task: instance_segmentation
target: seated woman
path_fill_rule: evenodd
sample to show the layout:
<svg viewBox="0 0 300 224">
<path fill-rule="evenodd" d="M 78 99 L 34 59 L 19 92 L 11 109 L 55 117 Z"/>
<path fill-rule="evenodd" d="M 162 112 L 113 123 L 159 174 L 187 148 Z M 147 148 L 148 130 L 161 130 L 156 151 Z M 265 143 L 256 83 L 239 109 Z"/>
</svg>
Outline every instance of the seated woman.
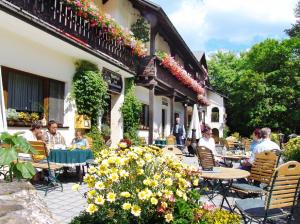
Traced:
<svg viewBox="0 0 300 224">
<path fill-rule="evenodd" d="M 75 138 L 73 139 L 71 145 L 72 143 L 73 147 L 79 148 L 86 147 L 84 148 L 89 148 L 89 144 L 86 138 L 83 137 L 82 132 L 81 130 L 76 130 L 75 134 Z"/>
</svg>

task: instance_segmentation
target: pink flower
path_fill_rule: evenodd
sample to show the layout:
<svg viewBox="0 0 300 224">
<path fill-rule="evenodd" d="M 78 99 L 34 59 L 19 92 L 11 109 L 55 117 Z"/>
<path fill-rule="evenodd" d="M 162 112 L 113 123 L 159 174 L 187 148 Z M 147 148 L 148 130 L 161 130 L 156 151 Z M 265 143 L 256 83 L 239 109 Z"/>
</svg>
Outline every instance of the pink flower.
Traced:
<svg viewBox="0 0 300 224">
<path fill-rule="evenodd" d="M 205 202 L 203 206 L 202 207 L 204 210 L 211 211 L 215 209 L 215 207 L 213 203 L 209 202 Z"/>
</svg>

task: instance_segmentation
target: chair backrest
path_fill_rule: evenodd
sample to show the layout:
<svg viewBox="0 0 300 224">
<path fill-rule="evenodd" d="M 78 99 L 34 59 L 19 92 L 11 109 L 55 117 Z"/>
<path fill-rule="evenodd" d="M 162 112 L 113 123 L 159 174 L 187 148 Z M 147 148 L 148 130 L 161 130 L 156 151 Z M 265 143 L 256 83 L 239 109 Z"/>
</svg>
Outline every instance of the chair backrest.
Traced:
<svg viewBox="0 0 300 224">
<path fill-rule="evenodd" d="M 176 137 L 174 135 L 170 135 L 166 138 L 167 144 L 168 145 L 176 145 Z"/>
<path fill-rule="evenodd" d="M 248 138 L 243 138 L 241 142 L 243 145 L 245 149 L 245 151 L 249 151 L 250 150 L 250 146 L 251 144 Z"/>
<path fill-rule="evenodd" d="M 300 163 L 295 161 L 290 161 L 278 167 L 273 174 L 270 189 L 268 192 L 265 205 L 266 209 L 282 208 L 289 207 L 293 208 L 299 196 L 300 172 Z"/>
<path fill-rule="evenodd" d="M 215 161 L 214 156 L 211 150 L 203 146 L 197 146 L 196 151 L 199 163 L 199 164 L 204 170 L 206 169 L 210 169 L 215 166 Z"/>
<path fill-rule="evenodd" d="M 31 156 L 34 162 L 38 162 L 47 158 L 48 156 L 48 150 L 46 146 L 45 142 L 41 141 L 29 141 L 29 143 L 32 147 L 33 148 L 35 149 L 36 153 L 37 154 L 31 154 Z"/>
<path fill-rule="evenodd" d="M 266 151 L 256 154 L 254 162 L 251 169 L 251 173 L 249 177 L 250 180 L 255 180 L 269 185 L 274 171 L 277 165 L 278 158 L 274 152 L 270 151 Z"/>
</svg>

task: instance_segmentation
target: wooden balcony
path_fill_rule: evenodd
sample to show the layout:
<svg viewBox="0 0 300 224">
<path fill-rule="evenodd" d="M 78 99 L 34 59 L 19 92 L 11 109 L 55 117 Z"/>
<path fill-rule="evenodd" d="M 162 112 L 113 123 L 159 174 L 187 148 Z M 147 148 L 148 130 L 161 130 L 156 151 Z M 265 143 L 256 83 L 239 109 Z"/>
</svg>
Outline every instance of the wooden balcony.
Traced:
<svg viewBox="0 0 300 224">
<path fill-rule="evenodd" d="M 75 12 L 62 1 L 58 0 L 1 0 L 1 6 L 18 14 L 21 19 L 23 14 L 25 18 L 31 17 L 30 22 L 35 21 L 41 25 L 53 30 L 54 29 L 61 37 L 70 39 L 83 47 L 93 51 L 97 54 L 99 52 L 105 55 L 108 60 L 115 61 L 118 65 L 119 63 L 135 73 L 138 59 L 132 52 L 132 49 L 122 43 L 119 43 L 110 37 L 109 33 L 104 28 L 92 26 L 90 22 L 81 17 L 77 16 Z"/>
</svg>

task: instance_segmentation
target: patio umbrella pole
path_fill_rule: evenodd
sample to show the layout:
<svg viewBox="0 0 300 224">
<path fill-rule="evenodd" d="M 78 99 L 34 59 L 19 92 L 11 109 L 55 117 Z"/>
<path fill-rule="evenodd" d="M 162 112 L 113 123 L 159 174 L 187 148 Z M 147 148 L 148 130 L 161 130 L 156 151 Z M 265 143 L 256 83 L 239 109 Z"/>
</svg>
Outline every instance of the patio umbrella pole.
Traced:
<svg viewBox="0 0 300 224">
<path fill-rule="evenodd" d="M 196 135 L 196 129 L 192 129 L 192 136 L 191 145 L 194 151 L 195 154 L 196 151 L 197 144 Z"/>
</svg>

